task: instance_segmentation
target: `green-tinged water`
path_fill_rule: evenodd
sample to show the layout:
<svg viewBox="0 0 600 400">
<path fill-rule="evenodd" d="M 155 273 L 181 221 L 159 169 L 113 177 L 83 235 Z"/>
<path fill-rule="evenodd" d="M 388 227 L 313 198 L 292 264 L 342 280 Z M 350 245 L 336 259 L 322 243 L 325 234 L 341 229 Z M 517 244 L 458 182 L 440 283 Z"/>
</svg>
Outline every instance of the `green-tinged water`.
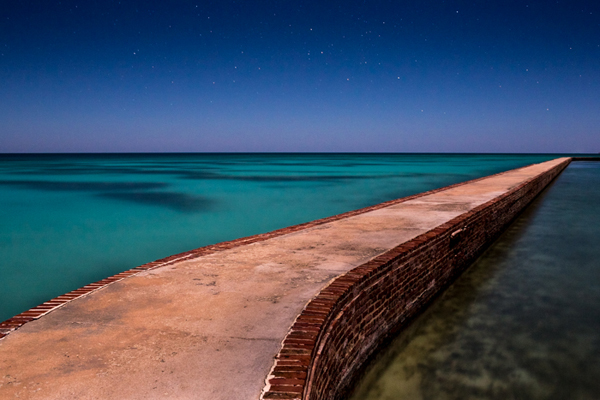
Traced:
<svg viewBox="0 0 600 400">
<path fill-rule="evenodd" d="M 573 162 L 545 193 L 535 201 L 487 252 L 471 267 L 421 316 L 386 349 L 382 351 L 355 391 L 352 400 L 487 399 L 600 399 L 600 162 Z"/>
<path fill-rule="evenodd" d="M 0 321 L 56 296 L 122 271 L 153 260 L 206 245 L 281 228 L 467 180 L 554 158 L 555 155 L 397 154 L 115 154 L 111 155 L 0 155 Z"/>
</svg>

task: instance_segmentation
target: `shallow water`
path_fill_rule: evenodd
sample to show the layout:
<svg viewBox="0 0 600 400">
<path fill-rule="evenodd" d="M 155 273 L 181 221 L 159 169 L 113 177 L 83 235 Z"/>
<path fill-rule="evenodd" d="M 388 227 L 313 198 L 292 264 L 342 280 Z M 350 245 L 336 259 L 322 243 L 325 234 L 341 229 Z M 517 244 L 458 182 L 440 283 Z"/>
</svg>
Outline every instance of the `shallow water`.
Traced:
<svg viewBox="0 0 600 400">
<path fill-rule="evenodd" d="M 600 162 L 574 162 L 562 173 L 551 187 L 505 232 L 501 238 L 380 355 L 355 391 L 352 400 L 451 399 L 600 399 Z"/>
<path fill-rule="evenodd" d="M 115 154 L 111 155 L 0 155 L 0 321 L 66 292 L 144 263 L 202 246 L 296 224 L 549 159 L 554 155 L 369 154 Z"/>
</svg>

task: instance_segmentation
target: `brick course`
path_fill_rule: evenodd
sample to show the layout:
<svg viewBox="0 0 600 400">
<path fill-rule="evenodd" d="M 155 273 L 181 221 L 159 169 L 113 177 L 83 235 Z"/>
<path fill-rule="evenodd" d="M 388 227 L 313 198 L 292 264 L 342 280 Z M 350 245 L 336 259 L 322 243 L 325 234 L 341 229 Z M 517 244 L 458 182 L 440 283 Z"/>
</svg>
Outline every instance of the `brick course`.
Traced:
<svg viewBox="0 0 600 400">
<path fill-rule="evenodd" d="M 453 219 L 377 257 L 337 278 L 308 303 L 291 328 L 276 359 L 261 398 L 272 399 L 324 400 L 344 398 L 371 355 L 425 308 L 431 300 L 445 288 L 489 246 L 527 205 L 571 162 L 570 158 L 552 169 L 513 188 L 508 192 Z"/>
</svg>

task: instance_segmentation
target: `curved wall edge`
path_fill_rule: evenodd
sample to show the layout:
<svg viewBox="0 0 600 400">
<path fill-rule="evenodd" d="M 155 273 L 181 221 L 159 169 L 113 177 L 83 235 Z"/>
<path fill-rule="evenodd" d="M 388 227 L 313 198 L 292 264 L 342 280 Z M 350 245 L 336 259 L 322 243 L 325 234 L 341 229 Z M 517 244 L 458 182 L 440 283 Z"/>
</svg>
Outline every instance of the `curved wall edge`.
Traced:
<svg viewBox="0 0 600 400">
<path fill-rule="evenodd" d="M 348 392 L 364 365 L 378 348 L 416 316 L 492 243 L 504 230 L 571 162 L 570 158 L 552 168 L 524 182 L 505 193 L 371 260 L 336 278 L 307 304 L 290 329 L 276 358 L 260 399 L 328 400 L 343 398 Z M 446 187 L 433 192 L 449 189 Z"/>
</svg>

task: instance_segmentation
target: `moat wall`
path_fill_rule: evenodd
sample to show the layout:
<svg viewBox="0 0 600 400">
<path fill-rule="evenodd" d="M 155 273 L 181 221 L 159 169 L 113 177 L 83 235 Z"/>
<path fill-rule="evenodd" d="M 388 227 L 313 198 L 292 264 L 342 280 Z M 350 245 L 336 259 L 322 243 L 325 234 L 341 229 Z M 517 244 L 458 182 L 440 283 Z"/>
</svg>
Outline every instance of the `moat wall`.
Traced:
<svg viewBox="0 0 600 400">
<path fill-rule="evenodd" d="M 417 315 L 492 243 L 513 220 L 572 160 L 568 159 L 553 168 L 513 188 L 504 194 L 462 215 L 383 254 L 337 278 L 310 301 L 293 325 L 284 341 L 261 397 L 265 399 L 293 399 L 314 400 L 337 399 L 345 397 L 373 353 Z"/>
<path fill-rule="evenodd" d="M 57 297 L 0 324 L 0 398 L 61 399 L 98 398 L 159 399 L 168 398 L 253 399 L 328 399 L 343 398 L 373 354 L 420 312 L 499 235 L 539 192 L 567 166 L 572 159 L 560 158 L 407 197 L 276 231 L 196 249 L 140 266 Z"/>
</svg>

